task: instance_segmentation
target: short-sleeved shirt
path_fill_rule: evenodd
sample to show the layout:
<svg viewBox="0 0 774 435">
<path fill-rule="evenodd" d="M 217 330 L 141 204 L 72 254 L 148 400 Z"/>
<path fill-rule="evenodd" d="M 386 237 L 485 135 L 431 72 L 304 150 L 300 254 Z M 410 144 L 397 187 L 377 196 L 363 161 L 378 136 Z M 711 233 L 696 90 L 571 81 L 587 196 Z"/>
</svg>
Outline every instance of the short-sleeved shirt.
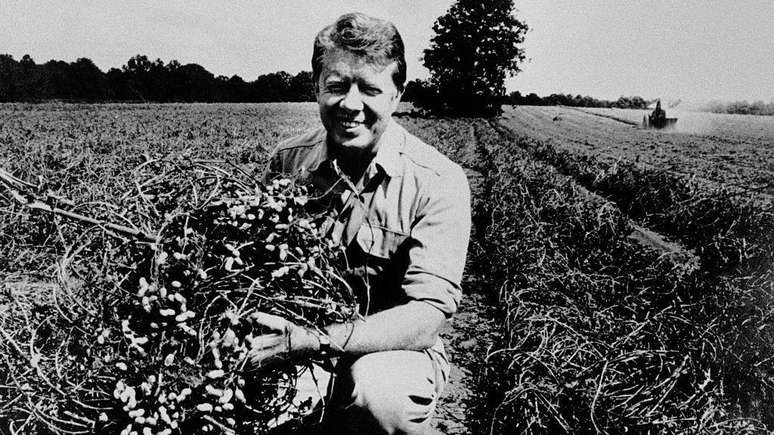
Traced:
<svg viewBox="0 0 774 435">
<path fill-rule="evenodd" d="M 282 142 L 272 154 L 266 177 L 287 176 L 311 186 L 316 199 L 312 207 L 322 212 L 328 211 L 329 219 L 324 232 L 345 246 L 350 269 L 347 278 L 358 296 L 362 313 L 366 315 L 414 300 L 426 302 L 449 317 L 455 312 L 462 295 L 461 282 L 470 232 L 470 193 L 467 179 L 461 167 L 433 148 L 409 133 L 392 119 L 379 141 L 377 152 L 361 179 L 354 183 L 342 175 L 329 151 L 326 130 L 321 127 Z"/>
</svg>

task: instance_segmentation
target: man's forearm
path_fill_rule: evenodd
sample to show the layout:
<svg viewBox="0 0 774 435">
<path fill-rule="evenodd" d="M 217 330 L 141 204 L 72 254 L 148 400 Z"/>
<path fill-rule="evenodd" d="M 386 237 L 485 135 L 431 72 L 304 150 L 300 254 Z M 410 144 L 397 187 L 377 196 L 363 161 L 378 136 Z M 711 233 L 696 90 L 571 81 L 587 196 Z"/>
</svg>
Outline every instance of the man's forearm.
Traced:
<svg viewBox="0 0 774 435">
<path fill-rule="evenodd" d="M 385 310 L 353 323 L 333 324 L 326 328 L 331 341 L 331 347 L 336 350 L 343 350 L 346 354 L 359 355 L 375 352 L 393 350 L 423 350 L 432 346 L 437 339 L 438 334 L 445 322 L 445 315 L 438 309 L 426 303 L 418 301 L 411 302 Z"/>
</svg>

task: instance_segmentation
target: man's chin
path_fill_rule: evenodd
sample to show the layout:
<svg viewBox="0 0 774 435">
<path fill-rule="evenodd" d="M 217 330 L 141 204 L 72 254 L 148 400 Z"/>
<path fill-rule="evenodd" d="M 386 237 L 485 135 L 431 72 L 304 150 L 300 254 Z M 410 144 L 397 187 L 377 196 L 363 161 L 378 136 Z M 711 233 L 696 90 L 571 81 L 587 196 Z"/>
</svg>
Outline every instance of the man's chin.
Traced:
<svg viewBox="0 0 774 435">
<path fill-rule="evenodd" d="M 371 139 L 366 135 L 358 135 L 336 134 L 334 137 L 335 145 L 345 149 L 359 149 L 364 150 L 368 148 L 373 145 Z"/>
</svg>

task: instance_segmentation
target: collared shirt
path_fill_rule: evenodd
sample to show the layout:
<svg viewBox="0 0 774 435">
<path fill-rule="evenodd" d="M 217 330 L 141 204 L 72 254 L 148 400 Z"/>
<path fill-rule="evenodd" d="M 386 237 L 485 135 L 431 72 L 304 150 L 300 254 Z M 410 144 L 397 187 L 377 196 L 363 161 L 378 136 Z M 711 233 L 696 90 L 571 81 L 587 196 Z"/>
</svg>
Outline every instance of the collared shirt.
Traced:
<svg viewBox="0 0 774 435">
<path fill-rule="evenodd" d="M 466 176 L 460 167 L 436 150 L 409 133 L 394 121 L 390 121 L 378 144 L 377 152 L 361 180 L 350 182 L 338 169 L 328 150 L 326 131 L 322 127 L 282 142 L 272 154 L 266 177 L 284 175 L 310 185 L 318 197 L 312 206 L 321 211 L 330 210 L 328 235 L 345 245 L 350 268 L 347 278 L 358 296 L 363 314 L 370 314 L 413 300 L 423 301 L 439 309 L 449 318 L 456 310 L 462 295 L 460 286 L 470 234 L 470 192 Z"/>
</svg>

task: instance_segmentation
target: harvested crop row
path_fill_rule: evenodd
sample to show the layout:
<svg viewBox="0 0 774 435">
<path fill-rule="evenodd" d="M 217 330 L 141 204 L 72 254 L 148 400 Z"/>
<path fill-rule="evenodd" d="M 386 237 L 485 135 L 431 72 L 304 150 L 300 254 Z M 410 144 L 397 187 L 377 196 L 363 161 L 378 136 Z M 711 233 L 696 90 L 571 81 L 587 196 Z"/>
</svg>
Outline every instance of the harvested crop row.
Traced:
<svg viewBox="0 0 774 435">
<path fill-rule="evenodd" d="M 747 193 L 709 186 L 694 179 L 630 162 L 621 161 L 611 164 L 587 155 L 559 149 L 547 143 L 526 138 L 516 138 L 514 142 L 533 157 L 548 163 L 590 189 L 610 198 L 630 217 L 675 239 L 694 250 L 700 260 L 701 271 L 713 294 L 725 295 L 725 314 L 718 319 L 725 345 L 724 368 L 728 372 L 725 388 L 743 414 L 756 417 L 770 425 L 774 424 L 774 410 L 767 404 L 774 393 L 769 379 L 774 369 L 770 358 L 774 353 L 774 337 L 771 331 L 774 266 L 774 206 L 771 202 Z M 505 132 L 513 139 L 512 132 Z"/>
<path fill-rule="evenodd" d="M 612 200 L 633 219 L 676 239 L 695 251 L 701 259 L 705 270 L 721 275 L 742 275 L 755 272 L 771 265 L 774 258 L 774 205 L 752 194 L 709 186 L 694 179 L 624 161 L 608 163 L 588 155 L 561 150 L 544 142 L 526 139 L 518 139 L 532 156 L 557 168 L 560 172 L 572 176 L 578 183 Z"/>
<path fill-rule="evenodd" d="M 773 193 L 771 183 L 774 158 L 769 145 L 774 134 L 774 121 L 765 117 L 718 115 L 681 113 L 675 130 L 649 130 L 636 128 L 608 119 L 565 107 L 531 106 L 519 106 L 506 110 L 504 115 L 497 122 L 522 135 L 555 145 L 563 150 L 590 154 L 597 158 L 612 163 L 622 158 L 689 175 L 694 175 L 716 185 L 736 185 L 744 189 L 761 189 L 769 194 Z M 627 116 L 637 111 L 620 110 L 615 115 Z M 641 122 L 642 112 L 637 112 L 634 122 Z"/>
<path fill-rule="evenodd" d="M 503 143 L 503 138 L 493 132 L 490 138 L 479 137 L 489 158 L 487 208 L 478 212 L 487 223 L 483 241 L 487 255 L 479 260 L 504 306 L 505 339 L 488 354 L 485 384 L 490 391 L 488 429 L 493 433 L 578 433 L 600 431 L 619 434 L 625 431 L 737 433 L 761 429 L 756 419 L 737 419 L 746 399 L 766 389 L 761 378 L 751 374 L 756 364 L 765 364 L 767 358 L 758 346 L 740 350 L 734 343 L 739 337 L 735 328 L 750 310 L 751 294 L 731 282 L 714 280 L 704 272 L 685 269 L 644 249 L 629 239 L 628 219 L 614 204 L 589 202 L 571 180 L 558 174 L 549 166 L 530 160 L 518 143 Z M 768 326 L 761 315 L 748 318 L 757 327 Z M 741 362 L 729 364 L 732 354 Z"/>
</svg>

